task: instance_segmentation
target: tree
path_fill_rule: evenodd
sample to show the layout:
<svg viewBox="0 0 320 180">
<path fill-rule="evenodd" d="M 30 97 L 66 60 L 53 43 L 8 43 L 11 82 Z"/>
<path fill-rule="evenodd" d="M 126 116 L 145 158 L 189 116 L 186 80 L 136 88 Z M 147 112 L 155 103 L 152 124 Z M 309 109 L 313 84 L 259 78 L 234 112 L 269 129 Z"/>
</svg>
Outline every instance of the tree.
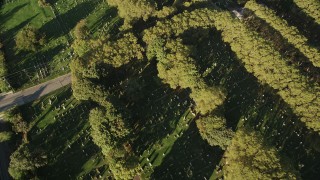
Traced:
<svg viewBox="0 0 320 180">
<path fill-rule="evenodd" d="M 203 84 L 199 87 L 201 88 L 196 87 L 191 89 L 192 91 L 190 95 L 190 96 L 193 100 L 195 103 L 195 110 L 203 115 L 204 115 L 212 111 L 217 107 L 223 103 L 226 97 L 226 96 L 222 89 L 218 87 L 210 87 L 202 83 Z"/>
<path fill-rule="evenodd" d="M 238 129 L 231 143 L 228 147 L 224 155 L 225 159 L 223 170 L 224 179 L 229 180 L 237 179 L 238 180 L 244 179 L 248 180 L 265 179 L 301 179 L 299 172 L 295 170 L 289 162 L 284 160 L 283 157 L 281 157 L 276 148 L 268 145 L 263 141 L 263 137 L 258 133 L 246 128 L 242 129 Z"/>
<path fill-rule="evenodd" d="M 107 1 L 109 5 L 117 7 L 119 16 L 125 19 L 125 26 L 130 27 L 130 23 L 131 24 L 141 18 L 145 21 L 154 14 L 156 10 L 155 8 L 155 4 L 153 1 L 143 0 L 107 0 Z"/>
<path fill-rule="evenodd" d="M 157 57 L 158 62 L 157 66 L 158 70 L 158 76 L 162 79 L 164 83 L 169 84 L 171 88 L 176 89 L 177 87 L 186 88 L 191 88 L 197 85 L 197 81 L 200 79 L 199 74 L 195 65 L 194 59 L 190 57 L 191 47 L 183 45 L 181 38 L 176 40 L 170 40 L 166 42 L 165 47 L 158 48 Z"/>
<path fill-rule="evenodd" d="M 7 68 L 5 60 L 5 56 L 2 50 L 2 44 L 0 44 L 0 50 L 1 48 L 0 53 L 0 92 L 5 92 L 9 90 L 8 86 L 5 81 L 5 79 L 4 79 L 7 74 L 8 71 Z"/>
<path fill-rule="evenodd" d="M 0 132 L 0 144 L 2 142 L 9 141 L 10 140 L 12 136 L 12 132 Z"/>
<path fill-rule="evenodd" d="M 87 20 L 83 19 L 79 21 L 75 27 L 74 31 L 74 35 L 76 39 L 86 39 L 86 38 L 89 34 L 89 30 L 87 26 L 86 21 Z"/>
<path fill-rule="evenodd" d="M 227 129 L 226 126 L 226 120 L 223 116 L 214 114 L 209 114 L 208 116 L 202 117 L 200 117 L 197 121 L 196 119 L 196 124 L 199 130 L 201 137 L 205 140 L 212 146 L 218 146 L 222 149 L 225 150 L 228 146 L 230 144 L 231 140 L 234 135 L 234 133 L 231 129 Z"/>
<path fill-rule="evenodd" d="M 140 173 L 140 167 L 137 160 L 136 156 L 131 152 L 127 152 L 125 148 L 125 144 L 129 143 L 129 136 L 131 132 L 128 122 L 124 118 L 123 114 L 127 114 L 123 110 L 121 114 L 111 103 L 110 106 L 104 108 L 100 107 L 93 110 L 90 113 L 89 121 L 91 126 L 91 136 L 95 144 L 100 147 L 104 156 L 105 156 L 113 175 L 117 179 L 131 179 L 135 176 Z"/>
<path fill-rule="evenodd" d="M 17 33 L 16 38 L 15 37 L 16 46 L 19 50 L 32 51 L 36 51 L 38 46 L 41 45 L 43 45 L 45 40 L 45 36 L 40 34 L 37 29 L 36 29 L 33 27 L 28 25 Z"/>
<path fill-rule="evenodd" d="M 224 12 L 212 11 L 214 20 L 215 27 L 222 32 L 222 39 L 230 44 L 232 51 L 234 51 L 239 59 L 243 61 L 244 65 L 248 72 L 252 73 L 259 81 L 270 86 L 275 89 L 285 102 L 288 103 L 295 113 L 299 116 L 301 121 L 306 124 L 306 128 L 320 133 L 320 124 L 317 119 L 320 119 L 319 109 L 320 105 L 320 93 L 320 88 L 318 84 L 313 84 L 304 76 L 299 73 L 299 70 L 294 67 L 288 65 L 279 52 L 273 48 L 271 44 L 256 33 L 249 30 L 238 20 L 233 18 L 229 12 Z"/>
<path fill-rule="evenodd" d="M 35 172 L 36 169 L 43 166 L 47 164 L 47 162 L 46 155 L 44 155 L 44 151 L 38 150 L 30 151 L 29 147 L 25 144 L 21 144 L 15 152 L 10 156 L 9 173 L 13 178 L 14 179 L 27 179 L 31 177 Z"/>
<path fill-rule="evenodd" d="M 162 79 L 164 83 L 169 84 L 171 88 L 175 89 L 179 87 L 182 88 L 190 88 L 191 92 L 190 96 L 195 103 L 196 111 L 202 114 L 206 114 L 213 110 L 218 106 L 222 104 L 225 98 L 224 92 L 218 87 L 209 87 L 200 76 L 196 66 L 195 60 L 189 56 L 192 51 L 192 47 L 183 45 L 181 38 L 176 40 L 170 40 L 165 44 L 163 48 L 160 47 L 161 43 L 156 43 L 149 51 L 150 57 L 156 54 L 158 62 L 157 66 L 158 70 L 158 76 Z M 162 42 L 160 40 L 155 42 Z"/>
<path fill-rule="evenodd" d="M 23 134 L 23 138 L 24 142 L 28 142 L 27 136 L 28 130 L 29 132 L 29 127 L 28 123 L 24 120 L 20 111 L 18 107 L 14 107 L 6 111 L 5 116 L 6 114 L 6 118 L 13 126 L 13 131 L 17 133 L 21 133 Z"/>
<path fill-rule="evenodd" d="M 38 2 L 39 6 L 43 8 L 46 7 L 50 6 L 50 3 L 47 2 L 47 0 L 38 0 Z"/>
<path fill-rule="evenodd" d="M 313 18 L 314 18 L 315 22 L 319 24 L 320 24 L 320 10 L 319 12 L 320 6 L 320 2 L 316 0 L 293 0 L 293 2 L 305 12 L 305 13 Z"/>
<path fill-rule="evenodd" d="M 308 39 L 302 35 L 296 27 L 288 25 L 287 21 L 277 16 L 275 12 L 273 10 L 269 9 L 268 8 L 257 3 L 256 2 L 255 0 L 250 0 L 252 1 L 247 2 L 245 6 L 247 8 L 251 10 L 255 13 L 255 15 L 263 19 L 275 29 L 280 32 L 283 37 L 288 40 L 288 42 L 295 46 L 302 53 L 312 62 L 314 66 L 319 67 L 320 67 L 320 51 L 316 48 L 312 47 L 308 45 Z"/>
</svg>

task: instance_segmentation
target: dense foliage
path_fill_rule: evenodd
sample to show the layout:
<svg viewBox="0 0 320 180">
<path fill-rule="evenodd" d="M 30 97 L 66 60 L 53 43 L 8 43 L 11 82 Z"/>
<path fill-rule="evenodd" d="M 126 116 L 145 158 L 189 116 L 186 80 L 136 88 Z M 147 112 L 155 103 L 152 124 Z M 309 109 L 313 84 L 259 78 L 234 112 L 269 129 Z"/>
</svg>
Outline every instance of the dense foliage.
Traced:
<svg viewBox="0 0 320 180">
<path fill-rule="evenodd" d="M 223 116 L 219 115 L 211 114 L 210 115 L 206 117 L 202 117 L 197 120 L 196 123 L 200 133 L 203 138 L 203 139 L 207 140 L 210 145 L 214 146 L 218 146 L 222 148 L 222 149 L 226 149 L 230 143 L 231 140 L 234 134 L 234 132 L 230 129 L 226 129 L 226 120 Z"/>
<path fill-rule="evenodd" d="M 48 163 L 45 153 L 28 144 L 28 132 L 31 141 L 40 141 L 45 144 L 56 133 L 74 132 L 78 137 L 71 136 L 60 139 L 65 143 L 63 147 L 51 147 L 59 157 L 53 161 L 60 161 L 65 157 L 57 153 L 62 149 L 62 154 L 80 146 L 91 150 L 100 157 L 93 157 L 83 149 L 83 155 L 88 156 L 84 166 L 106 166 L 95 170 L 100 175 L 99 179 L 142 179 L 146 177 L 153 179 L 153 174 L 161 174 L 162 178 L 174 179 L 170 170 L 173 160 L 180 166 L 187 160 L 182 176 L 180 170 L 174 169 L 180 178 L 206 179 L 212 172 L 206 174 L 202 177 L 196 173 L 193 162 L 208 162 L 203 170 L 217 168 L 210 179 L 300 179 L 300 172 L 295 170 L 314 172 L 319 165 L 309 165 L 307 170 L 303 169 L 300 160 L 306 156 L 306 161 L 315 162 L 320 149 L 315 145 L 310 145 L 310 139 L 316 138 L 314 142 L 318 142 L 320 131 L 320 87 L 299 70 L 296 65 L 291 65 L 287 58 L 253 27 L 249 29 L 244 16 L 234 8 L 239 6 L 236 1 L 180 0 L 171 1 L 165 0 L 107 0 L 109 11 L 118 12 L 117 22 L 122 26 L 115 31 L 113 24 L 103 22 L 111 13 L 93 23 L 81 18 L 74 22 L 72 38 L 68 32 L 70 41 L 74 38 L 69 55 L 72 59 L 70 63 L 73 100 L 89 106 L 81 106 L 81 110 L 72 113 L 71 102 L 63 97 L 49 98 L 48 103 L 53 106 L 40 113 L 34 113 L 38 120 L 46 116 L 49 120 L 46 127 L 39 121 L 28 124 L 23 117 L 28 115 L 20 113 L 18 107 L 8 111 L 6 116 L 16 133 L 22 133 L 24 142 L 11 156 L 10 171 L 11 176 L 16 179 L 26 179 L 35 178 L 36 172 Z M 308 67 L 319 68 L 319 51 L 316 47 L 309 45 L 309 40 L 299 32 L 299 26 L 289 26 L 288 21 L 278 17 L 274 11 L 251 0 L 244 6 L 256 14 L 255 20 L 264 21 L 261 25 L 281 36 L 302 53 L 315 67 L 308 62 Z M 44 39 L 35 28 L 27 26 L 15 36 L 17 48 L 23 51 L 33 51 L 41 55 L 42 51 L 37 51 L 38 46 L 42 44 Z M 67 113 L 81 116 L 86 123 L 72 119 L 69 126 L 62 126 Z M 281 150 L 292 146 L 293 152 L 301 152 L 301 157 L 296 158 Z M 102 26 L 108 29 L 94 34 L 91 26 Z M 78 179 L 94 179 L 94 176 L 84 177 L 79 173 Z M 2 68 L 0 73 L 6 74 L 6 69 Z M 86 146 L 85 142 L 90 141 L 92 146 Z M 55 111 L 54 117 L 47 111 Z M 296 57 L 295 64 L 299 64 L 300 60 Z M 61 105 L 57 105 L 55 101 L 62 101 Z M 238 0 L 243 6 L 246 1 Z M 103 13 L 106 9 L 102 8 L 98 12 Z M 84 128 L 77 128 L 83 123 Z M 59 127 L 52 124 L 60 123 Z M 191 155 L 186 156 L 188 150 Z"/>
<path fill-rule="evenodd" d="M 91 135 L 94 141 L 101 149 L 104 156 L 105 156 L 110 169 L 116 179 L 130 179 L 139 174 L 140 168 L 136 162 L 131 160 L 136 159 L 136 157 L 130 148 L 130 128 L 127 121 L 122 116 L 111 104 L 106 110 L 102 109 L 95 109 L 91 111 L 89 119 L 91 127 Z"/>
<path fill-rule="evenodd" d="M 245 6 L 247 8 L 253 11 L 256 15 L 264 20 L 268 23 L 274 28 L 281 33 L 281 35 L 297 48 L 301 52 L 312 62 L 314 66 L 319 67 L 320 67 L 320 51 L 316 48 L 312 47 L 308 45 L 308 39 L 302 35 L 301 35 L 299 31 L 296 27 L 292 26 L 289 26 L 287 22 L 276 15 L 276 13 L 272 10 L 259 4 L 253 0 L 252 1 L 248 1 Z"/>
<path fill-rule="evenodd" d="M 17 33 L 15 40 L 17 49 L 27 51 L 36 51 L 38 46 L 43 45 L 45 41 L 45 37 L 39 33 L 37 29 L 31 26 L 26 26 L 26 27 Z"/>
<path fill-rule="evenodd" d="M 5 92 L 9 90 L 8 86 L 6 82 L 5 76 L 7 75 L 7 70 L 8 72 L 5 58 L 5 55 L 3 51 L 3 46 L 0 41 L 0 79 L 1 77 L 0 82 L 0 93 L 3 92 Z"/>
<path fill-rule="evenodd" d="M 22 133 L 24 142 L 26 142 L 28 141 L 27 136 L 28 130 L 29 132 L 29 128 L 28 124 L 23 118 L 19 108 L 18 107 L 14 107 L 6 111 L 5 116 L 6 120 L 12 124 L 12 130 L 17 133 Z"/>
<path fill-rule="evenodd" d="M 320 132 L 320 125 L 317 119 L 319 119 L 319 113 L 320 101 L 319 87 L 317 84 L 313 85 L 303 76 L 299 74 L 299 70 L 291 66 L 287 65 L 281 54 L 272 47 L 269 42 L 263 39 L 256 33 L 248 30 L 240 21 L 233 18 L 229 12 L 219 12 L 217 11 L 213 13 L 216 27 L 217 29 L 222 31 L 222 36 L 225 42 L 230 43 L 231 48 L 237 55 L 239 59 L 243 61 L 247 71 L 253 73 L 257 78 L 261 82 L 269 85 L 276 90 L 285 102 L 289 104 L 297 115 L 301 117 L 301 121 L 305 123 L 308 128 L 317 132 Z"/>
<path fill-rule="evenodd" d="M 47 157 L 44 152 L 40 149 L 38 149 L 31 151 L 27 144 L 21 144 L 18 148 L 10 157 L 9 174 L 15 179 L 27 179 L 34 178 L 35 174 L 34 171 L 38 168 L 43 166 L 47 164 Z"/>
<path fill-rule="evenodd" d="M 256 132 L 246 129 L 239 129 L 236 133 L 224 156 L 225 158 L 225 163 L 223 171 L 225 179 L 229 180 L 238 179 L 246 179 L 250 180 L 259 179 L 300 179 L 299 173 L 293 168 L 289 162 L 285 162 L 280 156 L 277 152 L 276 148 L 268 146 L 263 140 L 262 136 Z"/>
<path fill-rule="evenodd" d="M 315 22 L 318 22 L 316 23 L 320 24 L 320 10 L 319 12 L 320 6 L 320 2 L 316 0 L 293 0 L 296 5 L 302 9 L 305 13 L 313 18 L 314 18 Z"/>
<path fill-rule="evenodd" d="M 11 133 L 13 132 L 0 132 L 0 144 L 2 142 L 9 141 L 11 138 L 13 134 Z"/>
<path fill-rule="evenodd" d="M 219 105 L 223 103 L 225 96 L 222 91 L 222 90 L 216 87 L 208 87 L 200 76 L 196 67 L 194 59 L 190 57 L 191 52 L 191 47 L 186 46 L 182 44 L 182 40 L 178 40 L 172 41 L 167 42 L 163 48 L 158 48 L 157 56 L 158 64 L 158 76 L 173 89 L 180 88 L 190 88 L 192 92 L 190 96 L 194 101 L 196 106 L 196 110 L 202 114 L 205 114 L 215 109 Z"/>
</svg>

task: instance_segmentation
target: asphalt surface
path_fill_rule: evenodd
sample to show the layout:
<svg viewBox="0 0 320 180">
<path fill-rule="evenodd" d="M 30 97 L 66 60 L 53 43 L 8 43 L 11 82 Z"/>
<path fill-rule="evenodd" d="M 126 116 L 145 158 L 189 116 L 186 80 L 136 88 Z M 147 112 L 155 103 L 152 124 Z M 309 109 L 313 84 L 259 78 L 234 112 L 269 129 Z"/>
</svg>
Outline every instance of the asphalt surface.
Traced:
<svg viewBox="0 0 320 180">
<path fill-rule="evenodd" d="M 29 102 L 33 101 L 49 93 L 67 85 L 71 84 L 71 74 L 67 74 L 57 78 L 38 85 L 32 87 L 12 94 L 0 95 L 0 113 L 12 107 L 18 105 L 22 105 Z M 10 153 L 10 149 L 8 143 L 4 142 L 0 144 L 0 180 L 9 180 L 11 179 L 8 172 L 9 161 Z M 7 125 L 4 122 L 2 118 L 1 113 L 0 116 L 0 132 L 8 129 Z"/>
<path fill-rule="evenodd" d="M 16 105 L 22 105 L 29 102 L 33 101 L 47 94 L 71 83 L 71 74 L 67 74 L 57 78 L 38 85 L 32 87 L 12 94 L 8 94 L 6 95 L 0 96 L 0 112 L 4 111 Z"/>
</svg>

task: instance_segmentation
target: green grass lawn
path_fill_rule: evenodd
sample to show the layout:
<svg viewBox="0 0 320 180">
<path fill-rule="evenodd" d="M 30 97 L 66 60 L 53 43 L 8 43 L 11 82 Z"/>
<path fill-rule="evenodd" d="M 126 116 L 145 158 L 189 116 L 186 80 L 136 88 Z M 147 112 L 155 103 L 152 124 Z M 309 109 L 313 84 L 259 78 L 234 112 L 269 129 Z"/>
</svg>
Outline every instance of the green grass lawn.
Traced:
<svg viewBox="0 0 320 180">
<path fill-rule="evenodd" d="M 92 106 L 91 104 L 78 101 L 73 97 L 70 87 L 65 87 L 54 92 L 34 102 L 21 107 L 24 117 L 29 123 L 31 128 L 28 134 L 29 142 L 32 148 L 42 149 L 47 152 L 49 164 L 42 168 L 38 169 L 38 175 L 40 179 L 67 179 L 84 178 L 91 179 L 94 177 L 109 177 L 108 167 L 106 166 L 99 149 L 91 140 L 89 133 L 89 125 L 88 118 L 89 110 Z"/>
</svg>

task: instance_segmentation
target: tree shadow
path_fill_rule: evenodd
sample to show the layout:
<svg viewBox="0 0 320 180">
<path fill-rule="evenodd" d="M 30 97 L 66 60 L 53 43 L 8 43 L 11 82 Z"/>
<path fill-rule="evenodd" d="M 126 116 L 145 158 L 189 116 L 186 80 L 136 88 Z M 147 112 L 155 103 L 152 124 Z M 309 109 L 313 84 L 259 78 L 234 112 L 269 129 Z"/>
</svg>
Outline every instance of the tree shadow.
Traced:
<svg viewBox="0 0 320 180">
<path fill-rule="evenodd" d="M 140 96 L 139 93 L 134 95 L 141 97 L 135 101 L 129 101 L 128 109 L 130 109 L 132 115 L 135 120 L 134 127 L 137 135 L 134 143 L 133 144 L 133 149 L 140 154 L 146 149 L 151 146 L 159 140 L 164 138 L 175 130 L 178 122 L 183 114 L 189 109 L 190 103 L 189 95 L 189 91 L 186 90 L 176 91 L 161 83 L 161 80 L 157 76 L 157 72 L 155 69 L 155 64 L 150 64 L 147 69 L 139 75 L 141 77 L 137 80 L 143 84 Z"/>
<path fill-rule="evenodd" d="M 56 38 L 65 35 L 71 31 L 81 19 L 83 19 L 91 13 L 94 9 L 96 5 L 94 2 L 85 2 L 78 5 L 70 10 L 64 14 L 60 14 L 54 19 L 53 19 L 45 24 L 40 28 L 40 32 L 48 32 L 47 36 L 49 39 L 54 38 Z M 57 27 L 61 27 L 59 31 L 57 31 Z"/>
<path fill-rule="evenodd" d="M 106 9 L 104 15 L 100 17 L 99 18 L 92 26 L 90 31 L 93 32 L 95 32 L 100 29 L 108 22 L 117 16 L 117 12 L 116 8 L 109 8 L 111 9 Z"/>
<path fill-rule="evenodd" d="M 4 43 L 8 44 L 13 41 L 14 37 L 20 29 L 21 29 L 31 22 L 35 17 L 39 15 L 39 13 L 29 18 L 23 22 L 11 29 L 6 31 L 6 32 L 3 33 L 3 36 L 6 37 L 2 39 L 4 39 Z M 5 50 L 8 50 L 8 47 L 7 49 L 5 44 Z M 11 46 L 10 48 L 12 48 Z"/>
<path fill-rule="evenodd" d="M 1 13 L 1 17 L 0 26 L 3 30 L 3 27 L 2 27 L 4 23 L 11 19 L 14 14 L 18 12 L 18 11 L 30 3 L 24 3 L 24 4 L 17 6 L 16 7 L 12 9 L 8 12 L 4 14 Z"/>
<path fill-rule="evenodd" d="M 229 46 L 224 43 L 221 36 L 221 33 L 215 30 L 211 30 L 209 31 L 202 28 L 191 28 L 183 33 L 182 36 L 184 43 L 188 45 L 192 45 L 197 42 L 193 49 L 192 56 L 195 60 L 199 73 L 203 75 L 206 83 L 210 86 L 215 86 L 222 87 L 225 91 L 227 95 L 225 102 L 224 101 L 225 116 L 227 120 L 227 126 L 235 129 L 243 112 L 245 112 L 251 104 L 255 102 L 255 98 L 259 95 L 260 86 L 256 78 L 252 74 L 248 73 L 236 56 L 232 51 Z"/>
<path fill-rule="evenodd" d="M 259 2 L 265 4 L 272 9 L 275 10 L 277 15 L 282 18 L 286 20 L 290 26 L 294 26 L 298 28 L 299 32 L 306 36 L 308 40 L 311 45 L 320 47 L 320 25 L 315 22 L 313 18 L 309 16 L 298 7 L 292 0 L 274 1 L 263 1 L 259 0 Z"/>
<path fill-rule="evenodd" d="M 187 131 L 176 141 L 168 155 L 164 159 L 161 165 L 156 167 L 153 174 L 152 173 L 151 179 L 167 180 L 168 179 L 196 179 L 194 180 L 203 179 L 209 179 L 212 173 L 215 168 L 219 163 L 222 156 L 223 152 L 220 148 L 211 146 L 205 141 L 201 137 L 194 121 L 193 121 Z"/>
</svg>

